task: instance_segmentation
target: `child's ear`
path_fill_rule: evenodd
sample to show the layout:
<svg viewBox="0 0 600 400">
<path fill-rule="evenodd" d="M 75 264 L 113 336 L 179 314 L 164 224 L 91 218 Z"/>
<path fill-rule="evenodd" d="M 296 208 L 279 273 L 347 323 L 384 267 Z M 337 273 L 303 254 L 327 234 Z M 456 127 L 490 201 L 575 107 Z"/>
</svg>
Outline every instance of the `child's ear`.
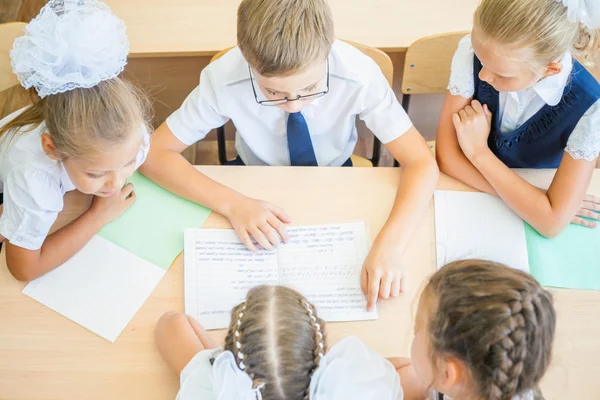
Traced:
<svg viewBox="0 0 600 400">
<path fill-rule="evenodd" d="M 448 357 L 444 363 L 443 374 L 440 378 L 440 388 L 442 393 L 448 394 L 452 394 L 456 393 L 458 388 L 463 387 L 465 382 L 464 381 L 466 373 L 465 367 L 463 363 L 459 360 L 452 357 Z"/>
<path fill-rule="evenodd" d="M 54 144 L 51 138 L 47 133 L 43 133 L 41 136 L 41 145 L 43 150 L 48 157 L 53 160 L 58 160 L 59 158 L 56 153 L 56 149 Z"/>
<path fill-rule="evenodd" d="M 549 64 L 548 65 L 544 73 L 544 76 L 547 77 L 553 76 L 558 74 L 562 71 L 563 67 L 562 62 L 553 62 Z"/>
</svg>

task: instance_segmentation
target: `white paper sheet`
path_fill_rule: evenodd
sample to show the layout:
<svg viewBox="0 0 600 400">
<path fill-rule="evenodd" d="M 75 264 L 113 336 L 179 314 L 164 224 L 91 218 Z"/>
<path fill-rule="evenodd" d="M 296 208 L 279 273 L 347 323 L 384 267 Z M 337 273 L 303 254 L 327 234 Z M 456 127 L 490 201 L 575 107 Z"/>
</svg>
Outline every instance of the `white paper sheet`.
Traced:
<svg viewBox="0 0 600 400">
<path fill-rule="evenodd" d="M 437 263 L 438 268 L 452 261 L 475 258 L 498 262 L 528 272 L 528 258 L 524 225 L 523 220 L 517 215 L 499 198 L 483 193 L 477 193 L 450 191 L 436 191 L 434 195 Z"/>
<path fill-rule="evenodd" d="M 296 289 L 307 297 L 317 307 L 320 317 L 327 321 L 345 321 L 377 319 L 376 311 L 366 312 L 366 300 L 360 286 L 360 274 L 368 249 L 364 223 L 345 223 L 347 224 L 298 227 L 289 227 L 290 242 L 279 246 L 275 251 L 262 250 L 256 254 L 247 251 L 233 230 L 205 229 L 194 229 L 185 231 L 184 268 L 185 294 L 185 312 L 197 318 L 206 329 L 219 329 L 228 327 L 231 309 L 242 301 L 250 288 L 262 284 L 283 285 Z"/>
<path fill-rule="evenodd" d="M 95 236 L 87 245 L 66 263 L 30 283 L 24 288 L 23 293 L 96 334 L 113 343 L 118 337 L 159 283 L 166 271 L 117 246 L 101 237 Z"/>
</svg>

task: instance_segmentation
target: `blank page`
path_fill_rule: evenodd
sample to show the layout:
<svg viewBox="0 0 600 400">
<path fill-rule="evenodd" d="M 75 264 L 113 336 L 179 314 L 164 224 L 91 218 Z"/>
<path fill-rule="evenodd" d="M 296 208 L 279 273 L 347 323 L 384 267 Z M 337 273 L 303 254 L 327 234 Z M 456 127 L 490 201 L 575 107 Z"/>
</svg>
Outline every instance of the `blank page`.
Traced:
<svg viewBox="0 0 600 400">
<path fill-rule="evenodd" d="M 164 270 L 99 236 L 94 236 L 86 246 L 64 264 L 31 282 L 24 288 L 23 293 L 87 329 L 113 343 L 121 333 L 156 287 L 165 274 Z"/>
<path fill-rule="evenodd" d="M 524 224 L 523 220 L 517 215 L 500 199 L 490 194 L 452 191 L 436 191 L 434 196 L 436 239 L 437 268 L 456 260 L 477 258 L 502 263 L 514 268 L 528 271 L 528 260 Z"/>
</svg>

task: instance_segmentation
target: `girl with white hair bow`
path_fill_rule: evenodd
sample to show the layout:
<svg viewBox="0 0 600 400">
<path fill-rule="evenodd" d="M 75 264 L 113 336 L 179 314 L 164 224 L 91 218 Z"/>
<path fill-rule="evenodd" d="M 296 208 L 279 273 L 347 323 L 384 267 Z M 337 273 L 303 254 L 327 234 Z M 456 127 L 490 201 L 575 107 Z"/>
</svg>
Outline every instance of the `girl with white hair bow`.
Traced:
<svg viewBox="0 0 600 400">
<path fill-rule="evenodd" d="M 482 0 L 475 13 L 473 32 L 461 41 L 453 59 L 450 81 L 441 114 L 437 137 L 437 157 L 441 171 L 482 191 L 498 196 L 541 235 L 551 237 L 558 236 L 571 222 L 594 229 L 600 217 L 600 197 L 585 195 L 600 152 L 600 84 L 585 67 L 594 63 L 600 47 L 600 0 Z M 554 168 L 559 169 L 547 191 L 531 185 L 514 172 L 512 168 Z"/>
<path fill-rule="evenodd" d="M 124 183 L 144 160 L 149 148 L 148 128 L 150 119 L 148 100 L 130 84 L 119 77 L 126 63 L 129 47 L 123 22 L 113 15 L 104 3 L 94 0 L 51 0 L 26 28 L 23 36 L 17 38 L 10 53 L 13 70 L 23 87 L 32 91 L 33 104 L 10 115 L 0 121 L 0 194 L 3 204 L 0 220 L 0 242 L 5 242 L 7 266 L 14 277 L 27 282 L 61 265 L 74 255 L 106 224 L 115 219 L 135 201 L 133 187 Z M 80 217 L 59 231 L 48 234 L 63 206 L 64 193 L 76 190 L 93 196 L 91 207 Z"/>
</svg>

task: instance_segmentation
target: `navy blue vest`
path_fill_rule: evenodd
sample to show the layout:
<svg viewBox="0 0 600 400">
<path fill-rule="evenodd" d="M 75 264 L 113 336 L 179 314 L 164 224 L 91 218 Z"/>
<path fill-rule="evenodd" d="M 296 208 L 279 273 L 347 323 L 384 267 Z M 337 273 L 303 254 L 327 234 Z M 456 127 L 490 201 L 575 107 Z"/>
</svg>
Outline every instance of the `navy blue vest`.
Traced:
<svg viewBox="0 0 600 400">
<path fill-rule="evenodd" d="M 499 93 L 489 84 L 479 79 L 479 73 L 483 66 L 476 56 L 474 62 L 474 77 L 475 89 L 474 98 L 487 105 L 493 114 L 492 126 L 488 142 L 489 147 L 497 157 L 509 167 L 514 168 L 557 168 L 562 159 L 568 139 L 581 118 L 600 97 L 600 85 L 595 79 L 579 62 L 575 61 L 569 82 L 565 88 L 561 101 L 555 106 L 544 105 L 535 115 L 511 133 L 502 133 L 500 128 L 499 107 Z"/>
</svg>

